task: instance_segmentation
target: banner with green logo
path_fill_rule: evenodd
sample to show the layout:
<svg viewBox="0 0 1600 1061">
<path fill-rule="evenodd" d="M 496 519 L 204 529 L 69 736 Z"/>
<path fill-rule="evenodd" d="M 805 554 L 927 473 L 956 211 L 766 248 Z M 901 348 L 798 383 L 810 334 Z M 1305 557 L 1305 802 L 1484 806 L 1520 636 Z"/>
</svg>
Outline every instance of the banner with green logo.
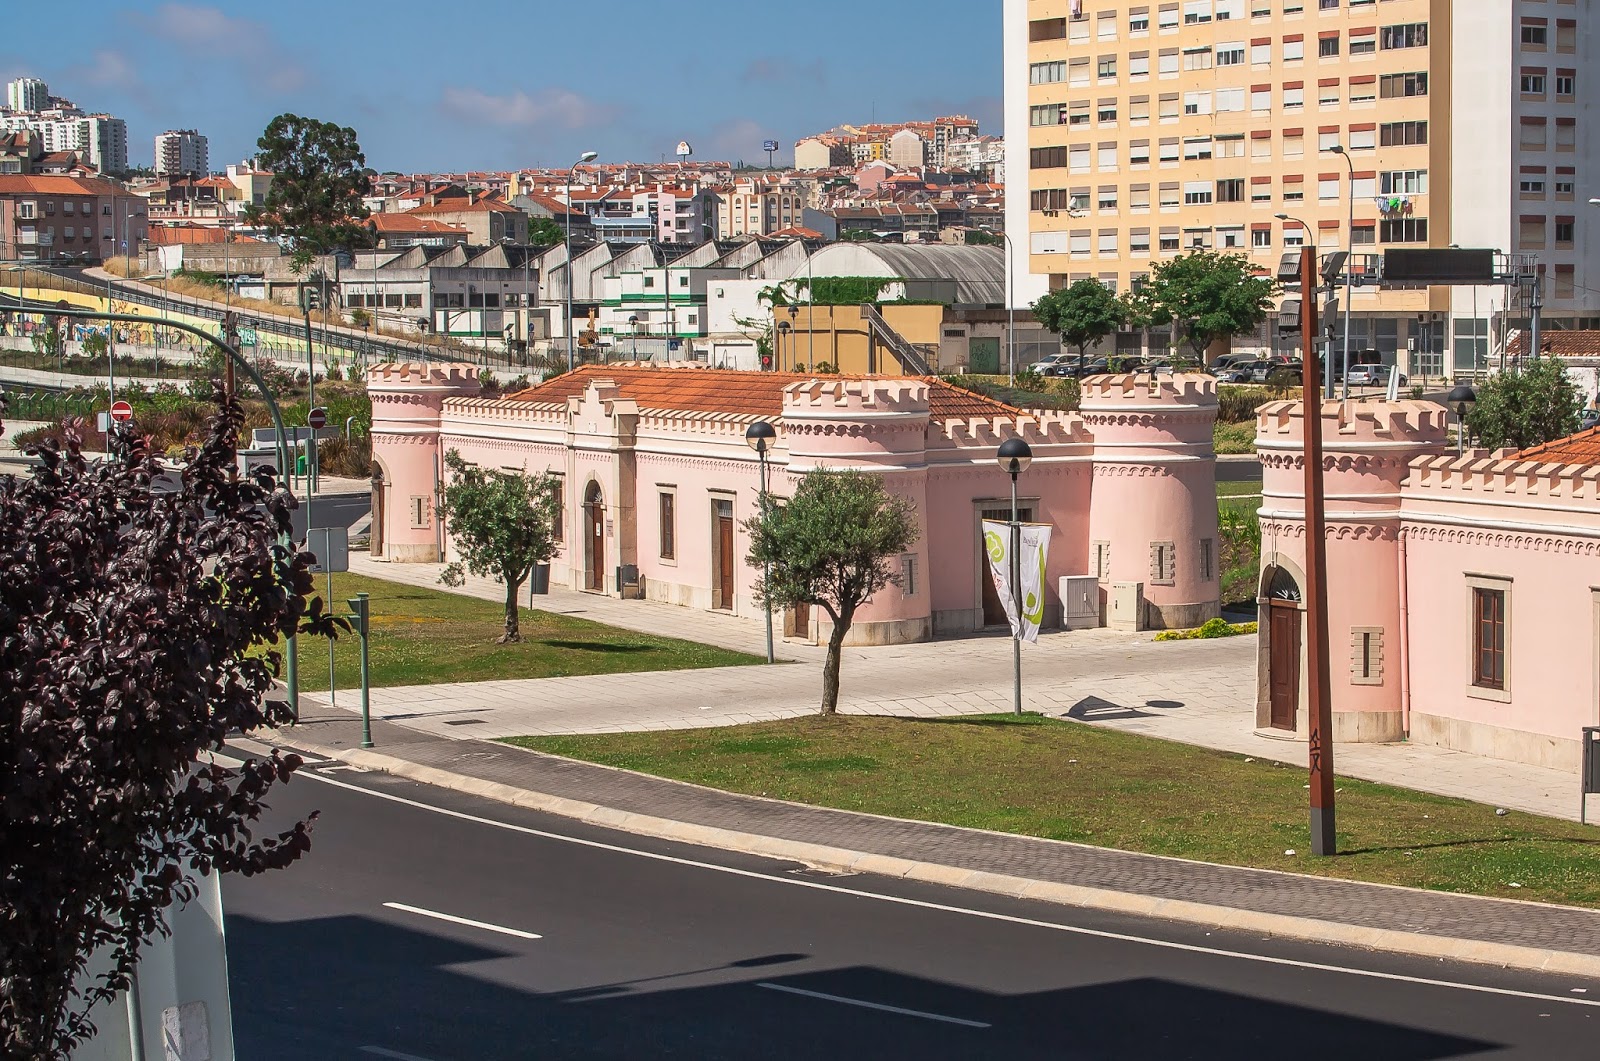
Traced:
<svg viewBox="0 0 1600 1061">
<path fill-rule="evenodd" d="M 1011 553 L 1012 531 L 1009 523 L 984 519 L 982 526 L 985 551 L 997 593 L 1010 623 L 1013 634 L 1031 642 L 1036 641 L 1044 614 L 1045 569 L 1052 527 L 1045 524 L 1025 523 L 1020 526 L 1020 579 L 1022 622 L 1019 630 L 1016 601 L 1011 584 Z"/>
</svg>

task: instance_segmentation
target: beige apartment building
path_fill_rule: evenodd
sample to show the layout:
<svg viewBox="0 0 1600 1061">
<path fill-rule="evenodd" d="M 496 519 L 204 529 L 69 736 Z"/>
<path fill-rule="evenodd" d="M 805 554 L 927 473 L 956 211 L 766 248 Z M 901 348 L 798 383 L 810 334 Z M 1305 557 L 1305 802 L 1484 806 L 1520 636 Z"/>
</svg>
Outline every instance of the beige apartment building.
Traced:
<svg viewBox="0 0 1600 1061">
<path fill-rule="evenodd" d="M 1597 148 L 1587 106 L 1597 79 L 1590 0 L 1004 0 L 1008 214 L 1018 303 L 1087 276 L 1123 291 L 1149 272 L 1151 262 L 1196 248 L 1239 252 L 1265 271 L 1309 238 L 1321 249 L 1377 254 L 1390 247 L 1477 247 L 1533 256 L 1544 273 L 1544 314 L 1548 327 L 1593 327 L 1600 279 L 1600 241 L 1589 239 Z M 1487 286 L 1379 291 L 1357 288 L 1351 303 L 1351 348 L 1377 347 L 1413 374 L 1443 375 L 1491 363 L 1504 334 L 1525 318 L 1532 290 Z M 1267 350 L 1278 341 L 1271 324 L 1234 348 Z M 1119 337 L 1122 349 L 1138 348 L 1140 336 Z"/>
</svg>

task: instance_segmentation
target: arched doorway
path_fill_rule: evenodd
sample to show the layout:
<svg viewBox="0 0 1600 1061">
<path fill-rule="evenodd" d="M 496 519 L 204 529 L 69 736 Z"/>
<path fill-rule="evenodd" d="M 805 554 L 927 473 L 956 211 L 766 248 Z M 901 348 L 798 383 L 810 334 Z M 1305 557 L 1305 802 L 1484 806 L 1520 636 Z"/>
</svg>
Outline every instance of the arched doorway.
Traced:
<svg viewBox="0 0 1600 1061">
<path fill-rule="evenodd" d="M 586 489 L 583 504 L 583 523 L 585 539 L 584 556 L 585 569 L 584 588 L 593 591 L 604 591 L 605 551 L 605 512 L 602 492 L 599 483 L 591 480 Z"/>
<path fill-rule="evenodd" d="M 1263 617 L 1260 627 L 1265 636 L 1262 649 L 1267 671 L 1267 727 L 1294 733 L 1298 728 L 1298 710 L 1300 698 L 1303 616 L 1301 588 L 1293 573 L 1281 565 L 1274 564 L 1262 573 L 1261 592 Z"/>
<path fill-rule="evenodd" d="M 370 481 L 371 501 L 371 514 L 369 536 L 369 555 L 374 558 L 383 558 L 386 539 L 385 504 L 385 479 L 382 466 L 375 460 L 371 467 Z"/>
</svg>

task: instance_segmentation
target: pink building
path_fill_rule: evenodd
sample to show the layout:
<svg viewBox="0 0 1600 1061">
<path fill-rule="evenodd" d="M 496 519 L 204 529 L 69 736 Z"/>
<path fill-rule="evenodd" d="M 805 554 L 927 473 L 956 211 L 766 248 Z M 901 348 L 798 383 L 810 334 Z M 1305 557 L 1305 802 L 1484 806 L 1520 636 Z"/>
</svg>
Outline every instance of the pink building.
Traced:
<svg viewBox="0 0 1600 1061">
<path fill-rule="evenodd" d="M 1431 402 L 1326 403 L 1322 406 L 1334 739 L 1338 741 L 1418 741 L 1490 756 L 1577 771 L 1582 727 L 1600 724 L 1600 433 L 1592 431 L 1520 453 L 1475 451 L 1457 457 L 1447 411 Z M 1257 729 L 1304 737 L 1307 683 L 1302 598 L 1304 584 L 1303 413 L 1300 403 L 1276 402 L 1259 410 L 1257 440 L 1264 468 Z"/>
<path fill-rule="evenodd" d="M 766 419 L 778 429 L 770 486 L 780 496 L 808 469 L 856 467 L 881 473 L 892 490 L 914 501 L 923 534 L 899 563 L 904 582 L 870 602 L 851 633 L 857 643 L 895 643 L 1004 625 L 1005 620 L 980 553 L 982 518 L 1009 518 L 1009 479 L 994 460 L 999 442 L 1017 435 L 1029 441 L 1036 458 L 1020 480 L 1022 517 L 1055 526 L 1047 569 L 1049 626 L 1060 623 L 1059 577 L 1096 575 L 1103 611 L 1126 627 L 1192 626 L 1218 614 L 1215 483 L 1210 427 L 1217 405 L 1210 377 L 1139 379 L 1106 376 L 1085 381 L 1082 414 L 1022 411 L 934 379 L 821 376 L 660 367 L 586 366 L 505 399 L 482 399 L 473 367 L 397 364 L 369 371 L 375 465 L 373 554 L 389 561 L 428 562 L 450 554 L 448 531 L 433 514 L 443 455 L 451 449 L 479 464 L 553 472 L 563 481 L 562 549 L 551 567 L 554 583 L 599 593 L 621 593 L 618 577 L 650 600 L 756 616 L 743 522 L 757 511 L 759 460 L 744 440 L 748 425 Z M 785 633 L 814 638 L 819 616 L 785 615 Z"/>
</svg>

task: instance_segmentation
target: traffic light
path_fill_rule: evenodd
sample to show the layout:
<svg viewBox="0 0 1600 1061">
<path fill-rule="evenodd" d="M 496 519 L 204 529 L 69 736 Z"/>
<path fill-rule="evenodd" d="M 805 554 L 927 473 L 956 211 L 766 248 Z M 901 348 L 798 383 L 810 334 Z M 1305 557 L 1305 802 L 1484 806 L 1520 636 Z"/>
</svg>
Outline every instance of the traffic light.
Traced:
<svg viewBox="0 0 1600 1061">
<path fill-rule="evenodd" d="M 303 287 L 301 290 L 302 310 L 308 313 L 321 308 L 321 299 L 320 292 L 310 287 Z"/>
</svg>

